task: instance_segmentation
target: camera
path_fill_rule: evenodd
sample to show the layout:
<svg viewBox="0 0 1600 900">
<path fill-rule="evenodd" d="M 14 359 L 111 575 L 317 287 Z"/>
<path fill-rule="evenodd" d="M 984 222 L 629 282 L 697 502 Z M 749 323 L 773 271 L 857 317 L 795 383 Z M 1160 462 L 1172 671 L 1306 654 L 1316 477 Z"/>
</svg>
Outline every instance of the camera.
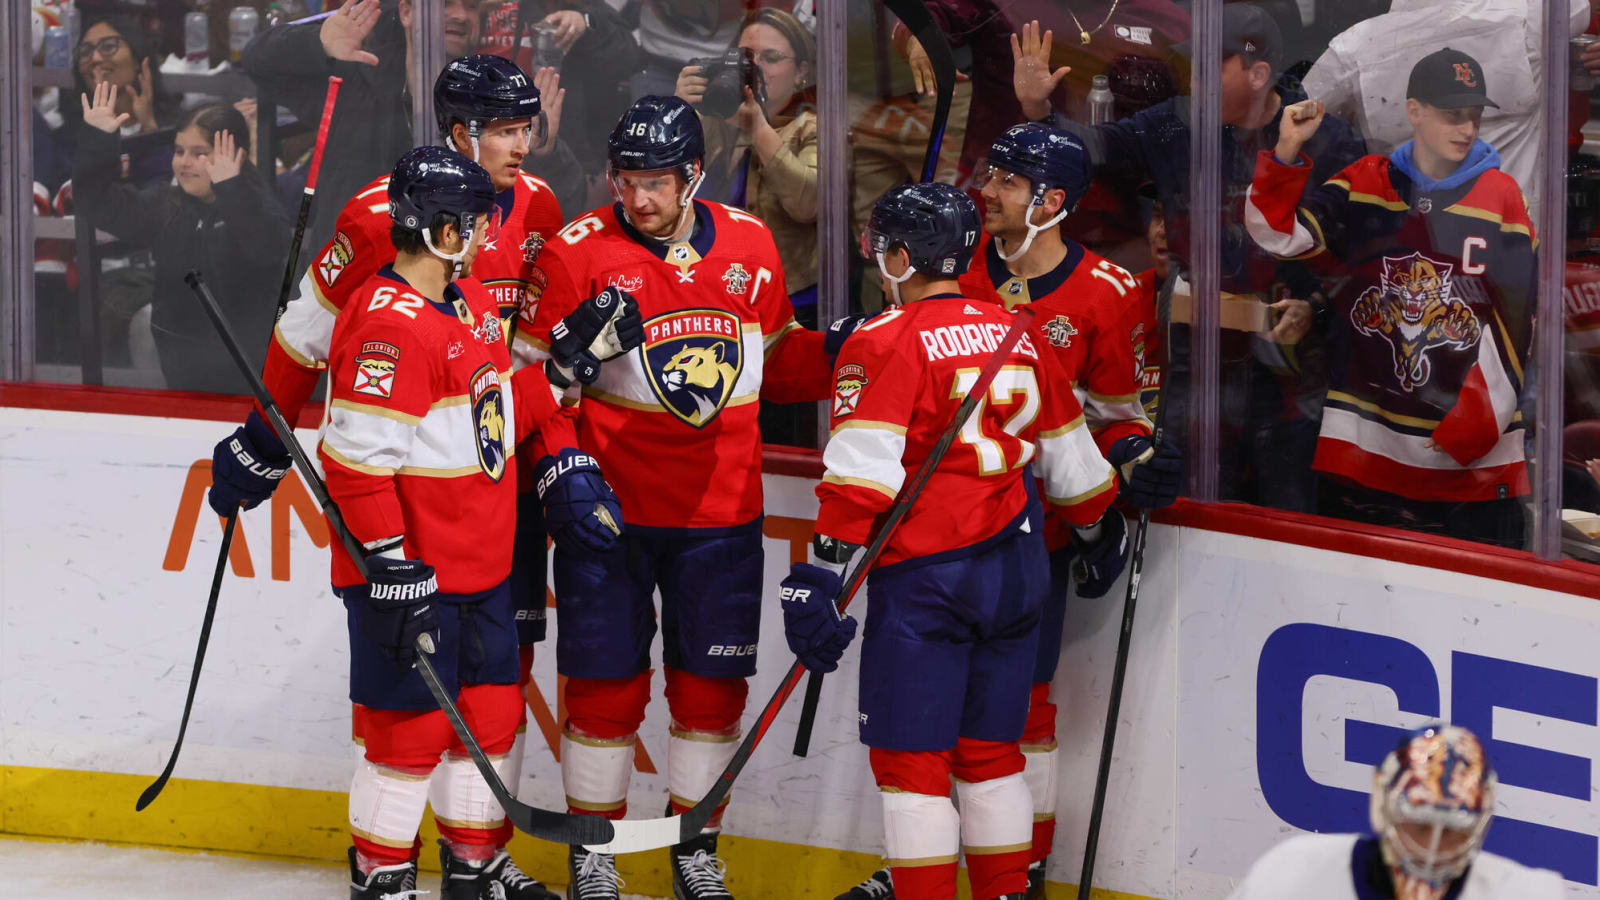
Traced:
<svg viewBox="0 0 1600 900">
<path fill-rule="evenodd" d="M 723 119 L 731 118 L 743 101 L 743 89 L 749 86 L 758 104 L 764 104 L 766 99 L 764 79 L 761 69 L 756 65 L 753 52 L 744 48 L 730 48 L 720 57 L 695 58 L 688 61 L 689 65 L 698 66 L 701 74 L 708 82 L 704 97 L 698 108 L 705 115 Z"/>
</svg>

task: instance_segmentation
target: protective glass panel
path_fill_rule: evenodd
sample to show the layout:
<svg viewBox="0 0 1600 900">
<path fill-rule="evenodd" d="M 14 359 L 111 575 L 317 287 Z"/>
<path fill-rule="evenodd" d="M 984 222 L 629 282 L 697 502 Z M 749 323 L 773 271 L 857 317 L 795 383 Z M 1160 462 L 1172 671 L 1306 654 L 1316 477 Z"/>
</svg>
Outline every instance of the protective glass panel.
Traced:
<svg viewBox="0 0 1600 900">
<path fill-rule="evenodd" d="M 1563 352 L 1564 418 L 1562 440 L 1562 548 L 1565 555 L 1591 562 L 1600 562 L 1600 117 L 1600 106 L 1595 106 L 1600 73 L 1600 18 L 1592 17 L 1581 26 L 1574 22 L 1568 61 L 1571 92 L 1569 108 L 1565 284 L 1563 293 L 1565 337 Z"/>
</svg>

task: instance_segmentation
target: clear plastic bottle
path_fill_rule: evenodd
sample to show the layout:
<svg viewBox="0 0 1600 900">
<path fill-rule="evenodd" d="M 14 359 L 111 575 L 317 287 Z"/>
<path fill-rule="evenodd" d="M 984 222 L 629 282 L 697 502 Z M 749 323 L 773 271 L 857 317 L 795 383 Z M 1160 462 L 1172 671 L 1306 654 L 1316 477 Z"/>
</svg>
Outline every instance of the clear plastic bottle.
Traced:
<svg viewBox="0 0 1600 900">
<path fill-rule="evenodd" d="M 229 57 L 232 64 L 237 65 L 240 61 L 243 50 L 257 32 L 261 16 L 254 8 L 246 6 L 236 6 L 230 12 L 228 18 L 229 42 Z"/>
<path fill-rule="evenodd" d="M 209 49 L 209 17 L 203 4 L 188 12 L 184 18 L 184 41 L 185 53 L 184 57 L 186 68 L 192 71 L 205 71 L 210 68 Z"/>
<path fill-rule="evenodd" d="M 1089 108 L 1090 124 L 1097 125 L 1110 121 L 1114 113 L 1114 98 L 1110 90 L 1108 77 L 1104 75 L 1095 75 L 1092 80 L 1091 88 L 1087 96 Z"/>
</svg>

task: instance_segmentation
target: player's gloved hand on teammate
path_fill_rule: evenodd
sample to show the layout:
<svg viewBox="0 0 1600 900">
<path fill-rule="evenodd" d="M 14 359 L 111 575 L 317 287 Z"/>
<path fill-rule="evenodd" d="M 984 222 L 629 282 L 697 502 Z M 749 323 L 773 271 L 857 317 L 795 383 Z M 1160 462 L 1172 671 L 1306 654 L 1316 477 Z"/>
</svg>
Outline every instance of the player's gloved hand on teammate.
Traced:
<svg viewBox="0 0 1600 900">
<path fill-rule="evenodd" d="M 613 286 L 586 300 L 553 327 L 550 334 L 551 357 L 546 371 L 552 382 L 564 388 L 574 380 L 589 384 L 597 378 L 601 363 L 631 351 L 643 341 L 643 325 L 638 302 L 627 292 Z"/>
<path fill-rule="evenodd" d="M 219 516 L 226 516 L 240 508 L 251 509 L 268 499 L 289 469 L 291 458 L 286 448 L 256 411 L 251 411 L 246 424 L 215 445 L 213 456 L 212 483 L 207 499 L 210 506 Z"/>
<path fill-rule="evenodd" d="M 604 477 L 596 460 L 577 448 L 564 448 L 558 456 L 546 455 L 536 464 L 535 475 L 537 492 L 544 507 L 546 528 L 557 544 L 570 549 L 582 549 L 598 553 L 611 549 L 619 539 L 623 522 L 619 501 Z"/>
<path fill-rule="evenodd" d="M 835 603 L 843 585 L 840 576 L 827 569 L 805 563 L 792 565 L 791 574 L 781 583 L 780 596 L 788 645 L 809 671 L 826 674 L 835 670 L 842 655 L 856 634 L 857 623 L 854 618 L 841 615 Z"/>
<path fill-rule="evenodd" d="M 368 584 L 344 589 L 370 637 L 399 665 L 407 667 L 414 665 L 417 657 L 416 643 L 420 635 L 428 634 L 434 647 L 439 640 L 436 603 L 438 587 L 434 568 L 422 561 L 397 558 L 382 554 L 367 556 Z"/>
<path fill-rule="evenodd" d="M 1081 529 L 1087 532 L 1099 531 L 1091 537 L 1085 537 L 1078 528 L 1073 530 L 1072 548 L 1076 556 L 1077 596 L 1090 599 L 1102 597 L 1109 591 L 1127 564 L 1130 547 L 1128 539 L 1126 522 L 1121 514 L 1114 509 L 1108 509 L 1100 521 L 1090 529 Z"/>
<path fill-rule="evenodd" d="M 1115 442 L 1107 453 L 1108 460 L 1116 469 L 1119 479 L 1119 495 L 1135 506 L 1143 508 L 1158 508 L 1170 505 L 1181 492 L 1185 477 L 1185 461 L 1181 448 L 1171 441 L 1163 440 L 1157 443 L 1148 435 L 1129 435 Z"/>
<path fill-rule="evenodd" d="M 840 351 L 846 339 L 859 327 L 871 317 L 866 315 L 851 315 L 836 320 L 824 332 L 823 346 L 825 354 L 831 359 L 836 358 Z"/>
</svg>

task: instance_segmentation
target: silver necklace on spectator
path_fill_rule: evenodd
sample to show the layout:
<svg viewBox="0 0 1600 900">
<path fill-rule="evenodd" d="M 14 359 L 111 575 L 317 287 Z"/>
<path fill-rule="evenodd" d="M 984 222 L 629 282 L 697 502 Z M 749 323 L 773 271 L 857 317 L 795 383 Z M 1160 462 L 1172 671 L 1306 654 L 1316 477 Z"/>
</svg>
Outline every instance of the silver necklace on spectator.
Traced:
<svg viewBox="0 0 1600 900">
<path fill-rule="evenodd" d="M 1080 43 L 1087 46 L 1091 41 L 1091 36 L 1104 28 L 1115 11 L 1120 0 L 1113 0 L 1111 6 L 1103 20 L 1091 31 L 1085 30 L 1075 13 L 1069 7 L 1067 11 L 1080 31 Z"/>
</svg>

